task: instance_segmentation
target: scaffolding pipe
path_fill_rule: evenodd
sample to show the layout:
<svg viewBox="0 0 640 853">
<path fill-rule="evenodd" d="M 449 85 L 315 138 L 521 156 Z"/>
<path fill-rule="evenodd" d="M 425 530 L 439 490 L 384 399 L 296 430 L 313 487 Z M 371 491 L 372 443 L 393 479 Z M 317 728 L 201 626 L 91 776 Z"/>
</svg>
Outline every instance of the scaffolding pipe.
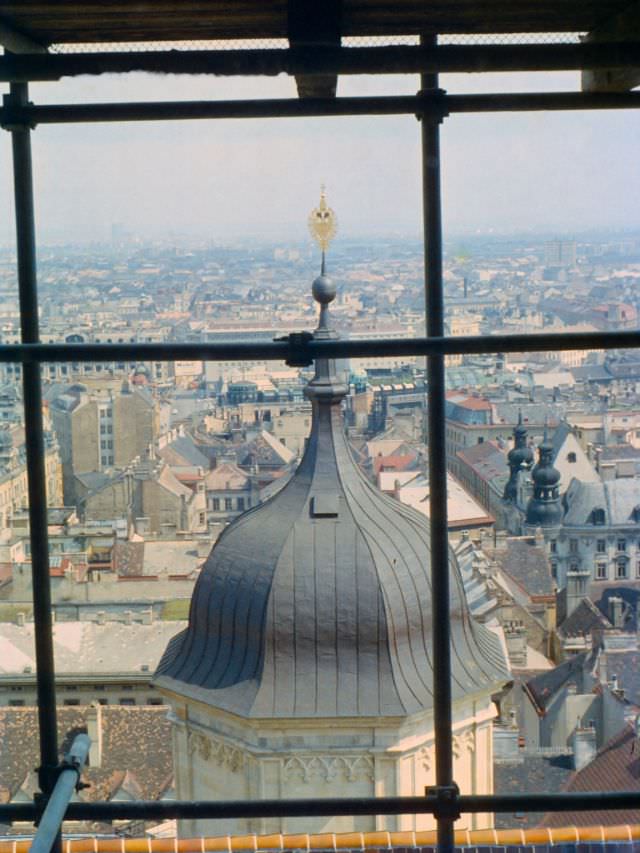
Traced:
<svg viewBox="0 0 640 853">
<path fill-rule="evenodd" d="M 45 797 L 51 794 L 58 757 L 53 639 L 52 628 L 46 493 L 46 483 L 40 366 L 35 361 L 23 364 L 23 386 L 29 509 L 38 711 L 41 766 L 39 772 L 39 785 Z M 19 298 L 22 342 L 27 345 L 37 344 L 39 339 L 35 232 L 30 131 L 27 126 L 12 128 L 12 138 Z M 11 84 L 9 98 L 13 103 L 24 104 L 28 99 L 27 83 Z"/>
<path fill-rule="evenodd" d="M 454 790 L 452 744 L 451 639 L 449 607 L 450 602 L 447 521 L 447 477 L 445 431 L 445 376 L 444 355 L 440 352 L 431 354 L 427 360 L 428 406 L 428 454 L 430 554 L 424 553 L 424 560 L 430 560 L 432 592 L 432 633 L 436 792 L 441 798 L 449 796 Z M 428 337 L 440 338 L 444 337 L 444 308 L 441 203 L 440 128 L 442 117 L 428 113 L 420 116 L 422 175 L 423 228 L 425 277 L 426 332 Z M 454 845 L 454 815 L 436 814 L 439 853 L 452 853 Z M 434 73 L 421 74 L 421 94 L 438 100 L 438 75 Z M 436 36 L 423 36 L 420 45 L 434 47 L 437 43 Z"/>
<path fill-rule="evenodd" d="M 435 354 L 482 354 L 604 349 L 640 349 L 640 330 L 618 332 L 588 332 L 525 334 L 421 338 L 349 339 L 330 341 L 309 340 L 302 343 L 281 340 L 254 343 L 242 340 L 222 343 L 180 343 L 66 344 L 24 344 L 0 345 L 0 363 L 47 363 L 141 361 L 203 360 L 207 361 L 252 360 L 290 361 L 298 356 L 310 365 L 315 358 L 351 358 L 377 356 L 427 356 Z"/>
<path fill-rule="evenodd" d="M 586 69 L 619 68 L 640 65 L 640 42 L 613 43 L 541 44 L 403 45 L 372 47 L 341 47 L 321 46 L 281 49 L 181 50 L 93 52 L 73 54 L 19 54 L 0 57 L 0 82 L 23 81 L 52 81 L 69 76 L 135 72 L 183 74 L 205 74 L 221 76 L 275 76 L 282 73 L 293 76 L 354 75 L 444 73 L 476 73 L 522 71 L 566 71 Z"/>
<path fill-rule="evenodd" d="M 575 92 L 449 95 L 440 93 L 419 95 L 328 98 L 197 101 L 106 103 L 39 105 L 20 105 L 9 103 L 0 108 L 0 125 L 7 128 L 17 124 L 37 125 L 43 124 L 212 119 L 248 119 L 428 114 L 431 110 L 435 115 L 494 112 L 591 110 L 596 109 L 634 109 L 640 107 L 640 92 Z"/>
<path fill-rule="evenodd" d="M 60 835 L 62 823 L 68 806 L 79 781 L 82 770 L 87 760 L 90 746 L 90 738 L 85 734 L 79 734 L 75 738 L 67 755 L 59 770 L 58 776 L 39 823 L 37 831 L 30 848 L 30 853 L 50 853 L 56 839 Z"/>
<path fill-rule="evenodd" d="M 77 821 L 204 819 L 339 816 L 367 815 L 434 814 L 443 809 L 441 800 L 434 795 L 413 797 L 323 798 L 210 801 L 150 801 L 70 802 L 64 820 Z M 581 812 L 609 810 L 640 810 L 640 791 L 636 791 L 490 795 L 457 795 L 443 808 L 451 813 L 472 814 L 476 813 L 549 812 Z M 0 804 L 0 822 L 32 821 L 39 815 L 36 806 L 30 803 Z"/>
</svg>

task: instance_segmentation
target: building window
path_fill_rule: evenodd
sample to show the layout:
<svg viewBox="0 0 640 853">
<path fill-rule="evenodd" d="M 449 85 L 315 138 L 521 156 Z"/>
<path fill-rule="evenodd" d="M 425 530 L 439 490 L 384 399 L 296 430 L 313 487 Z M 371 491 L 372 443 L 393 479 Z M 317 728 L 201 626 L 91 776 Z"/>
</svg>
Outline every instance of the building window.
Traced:
<svg viewBox="0 0 640 853">
<path fill-rule="evenodd" d="M 233 508 L 233 502 L 232 498 L 225 498 L 225 510 L 230 512 Z"/>
<path fill-rule="evenodd" d="M 555 540 L 550 540 L 549 543 L 550 553 L 552 554 L 556 554 L 557 552 L 557 541 Z"/>
<path fill-rule="evenodd" d="M 571 554 L 577 554 L 578 552 L 578 540 L 576 539 L 571 539 L 569 542 L 569 550 Z"/>
<path fill-rule="evenodd" d="M 597 553 L 602 554 L 606 553 L 606 540 L 602 539 L 598 539 L 596 543 L 596 549 Z"/>
<path fill-rule="evenodd" d="M 640 560 L 638 560 L 636 566 L 636 577 L 639 578 L 640 578 Z"/>
<path fill-rule="evenodd" d="M 591 515 L 592 523 L 595 525 L 605 525 L 605 512 L 603 508 L 594 508 Z"/>
<path fill-rule="evenodd" d="M 607 567 L 606 562 L 598 562 L 596 565 L 596 580 L 606 580 L 608 576 Z"/>
<path fill-rule="evenodd" d="M 567 455 L 567 462 L 570 463 L 574 463 L 577 461 L 576 454 L 575 452 L 569 452 Z"/>
<path fill-rule="evenodd" d="M 627 561 L 622 559 L 616 561 L 616 579 L 627 579 Z"/>
<path fill-rule="evenodd" d="M 557 564 L 554 560 L 551 563 L 551 573 L 554 580 L 557 580 Z"/>
<path fill-rule="evenodd" d="M 21 707 L 25 706 L 25 700 L 19 699 L 10 699 L 8 703 L 9 706 L 14 707 Z"/>
<path fill-rule="evenodd" d="M 136 701 L 135 698 L 129 697 L 120 697 L 119 700 L 119 705 L 124 706 L 132 706 L 136 705 Z"/>
<path fill-rule="evenodd" d="M 617 550 L 620 552 L 626 552 L 626 540 L 624 539 L 620 539 L 618 540 L 617 541 Z"/>
<path fill-rule="evenodd" d="M 244 497 L 239 497 L 237 500 L 237 508 L 240 512 L 245 510 L 245 501 Z"/>
<path fill-rule="evenodd" d="M 80 700 L 75 698 L 69 698 L 63 700 L 63 705 L 66 706 L 76 706 L 80 705 Z"/>
<path fill-rule="evenodd" d="M 220 499 L 218 498 L 213 498 L 212 501 L 212 509 L 215 513 L 220 511 Z"/>
</svg>

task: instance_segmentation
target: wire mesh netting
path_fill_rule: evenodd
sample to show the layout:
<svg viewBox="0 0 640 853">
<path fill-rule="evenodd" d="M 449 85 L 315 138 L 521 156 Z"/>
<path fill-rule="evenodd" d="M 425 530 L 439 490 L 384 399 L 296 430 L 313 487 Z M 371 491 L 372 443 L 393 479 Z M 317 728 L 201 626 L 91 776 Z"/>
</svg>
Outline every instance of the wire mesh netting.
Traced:
<svg viewBox="0 0 640 853">
<path fill-rule="evenodd" d="M 272 39 L 246 39 L 125 42 L 91 43 L 73 44 L 69 43 L 52 45 L 49 50 L 54 53 L 66 54 L 96 52 L 120 52 L 177 50 L 181 51 L 202 50 L 262 50 L 285 49 L 290 46 L 286 38 L 274 38 Z M 459 45 L 511 44 L 548 44 L 579 43 L 583 34 L 575 32 L 539 33 L 458 34 L 443 35 L 439 36 L 439 43 Z M 374 47 L 412 45 L 419 45 L 419 36 L 415 35 L 387 36 L 343 37 L 342 42 L 343 47 Z"/>
</svg>

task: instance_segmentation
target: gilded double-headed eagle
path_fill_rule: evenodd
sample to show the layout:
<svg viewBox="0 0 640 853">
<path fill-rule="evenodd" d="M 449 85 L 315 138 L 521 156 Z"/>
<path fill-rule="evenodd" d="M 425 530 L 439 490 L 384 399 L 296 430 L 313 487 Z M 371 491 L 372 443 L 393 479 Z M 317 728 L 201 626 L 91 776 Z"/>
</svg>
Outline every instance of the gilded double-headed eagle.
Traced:
<svg viewBox="0 0 640 853">
<path fill-rule="evenodd" d="M 319 205 L 311 211 L 308 220 L 308 225 L 311 235 L 323 252 L 327 250 L 330 243 L 337 231 L 337 218 L 335 212 L 328 205 L 326 199 L 325 187 L 322 185 Z"/>
</svg>

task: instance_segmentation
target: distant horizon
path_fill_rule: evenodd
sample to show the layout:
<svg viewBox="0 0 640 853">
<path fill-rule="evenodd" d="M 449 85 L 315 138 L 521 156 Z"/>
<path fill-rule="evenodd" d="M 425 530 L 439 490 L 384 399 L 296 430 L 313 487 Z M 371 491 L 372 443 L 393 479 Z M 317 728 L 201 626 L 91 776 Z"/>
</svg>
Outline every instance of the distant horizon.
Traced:
<svg viewBox="0 0 640 853">
<path fill-rule="evenodd" d="M 126 235 L 120 240 L 91 238 L 79 239 L 38 237 L 39 249 L 74 248 L 80 249 L 94 247 L 126 251 L 158 244 L 170 247 L 173 242 L 178 247 L 196 243 L 203 246 L 226 248 L 251 245 L 265 249 L 289 248 L 314 250 L 314 245 L 304 229 L 297 228 L 289 237 L 245 232 L 218 238 L 210 233 L 180 233 L 172 232 L 139 234 L 133 231 L 128 232 L 125 225 Z M 444 233 L 445 250 L 450 244 L 464 241 L 493 243 L 510 242 L 523 243 L 529 241 L 539 244 L 556 241 L 573 241 L 584 244 L 622 240 L 640 240 L 640 226 L 623 228 L 606 227 L 564 231 L 530 228 L 526 230 L 475 232 L 461 230 Z M 342 245 L 355 244 L 373 244 L 377 241 L 390 242 L 422 243 L 423 237 L 421 232 L 388 231 L 338 234 L 333 244 L 334 250 Z M 15 241 L 1 241 L 0 250 L 5 253 L 15 249 Z"/>
</svg>

